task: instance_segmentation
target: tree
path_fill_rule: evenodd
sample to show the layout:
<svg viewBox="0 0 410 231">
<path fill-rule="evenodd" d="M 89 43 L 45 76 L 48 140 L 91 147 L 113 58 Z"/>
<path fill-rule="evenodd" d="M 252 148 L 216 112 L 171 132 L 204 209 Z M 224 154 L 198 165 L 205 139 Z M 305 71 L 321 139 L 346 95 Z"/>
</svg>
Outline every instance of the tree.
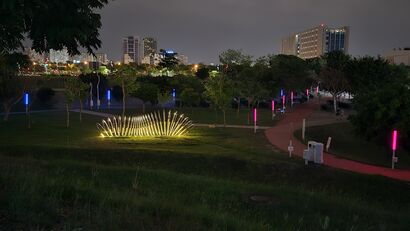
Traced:
<svg viewBox="0 0 410 231">
<path fill-rule="evenodd" d="M 111 80 L 115 83 L 113 84 L 117 84 L 121 87 L 122 93 L 122 103 L 123 105 L 122 116 L 125 116 L 126 97 L 133 92 L 135 92 L 138 88 L 138 83 L 137 83 L 135 78 L 133 75 L 136 71 L 131 67 L 127 65 L 122 65 L 118 70 L 116 74 L 117 75 L 112 76 Z"/>
<path fill-rule="evenodd" d="M 69 112 L 71 105 L 74 101 L 76 98 L 77 92 L 77 86 L 76 79 L 72 77 L 67 77 L 69 78 L 65 78 L 64 83 L 65 92 L 64 90 L 65 97 L 66 111 L 66 127 L 69 128 L 70 124 L 70 112 Z"/>
<path fill-rule="evenodd" d="M 410 142 L 410 83 L 409 72 L 405 67 L 399 66 L 391 65 L 386 61 L 379 58 L 363 57 L 365 58 L 356 59 L 351 62 L 349 66 L 349 77 L 351 74 L 354 95 L 353 102 L 356 113 L 349 118 L 357 133 L 363 135 L 368 139 L 376 138 L 378 142 L 388 143 L 391 131 L 398 128 L 402 142 L 401 143 L 410 150 L 409 144 Z"/>
<path fill-rule="evenodd" d="M 58 50 L 66 48 L 70 55 L 79 54 L 79 47 L 83 47 L 90 53 L 101 46 L 101 42 L 98 38 L 101 25 L 101 16 L 93 11 L 102 8 L 109 0 L 95 0 L 91 1 L 77 0 L 64 1 L 44 0 L 37 1 L 7 1 L 0 5 L 0 28 L 2 28 L 2 33 L 0 33 L 0 54 L 2 55 L 13 52 L 22 46 L 22 42 L 26 39 L 32 41 L 32 48 L 40 53 L 45 52 L 51 49 Z"/>
<path fill-rule="evenodd" d="M 167 51 L 163 49 L 160 49 L 160 53 L 161 52 L 163 57 L 162 58 L 159 64 L 159 66 L 163 68 L 168 70 L 172 69 L 176 66 L 178 65 L 179 61 L 176 57 L 178 53 L 176 53 L 172 51 Z"/>
<path fill-rule="evenodd" d="M 336 113 L 337 111 L 337 100 L 340 96 L 340 95 L 348 90 L 349 84 L 345 74 L 341 71 L 336 69 L 328 68 L 324 68 L 320 73 L 318 78 L 320 82 L 323 89 L 324 89 L 332 95 L 333 101 L 334 112 Z"/>
<path fill-rule="evenodd" d="M 156 104 L 157 102 L 159 91 L 159 87 L 158 89 L 157 85 L 149 83 L 142 83 L 139 88 L 134 92 L 131 95 L 142 100 L 143 104 L 143 113 L 145 113 L 145 105 L 148 101 L 149 102 L 152 104 Z"/>
<path fill-rule="evenodd" d="M 205 79 L 209 78 L 209 71 L 210 71 L 208 67 L 201 65 L 198 69 L 196 73 L 195 72 L 196 77 L 197 77 L 202 80 L 207 80 Z"/>
<path fill-rule="evenodd" d="M 306 62 L 302 59 L 296 56 L 290 55 L 277 55 L 273 56 L 270 56 L 269 59 L 270 75 L 265 75 L 265 81 L 269 83 L 268 87 L 276 92 L 271 92 L 272 96 L 275 96 L 275 94 L 279 89 L 277 88 L 292 89 L 305 89 L 312 84 L 311 76 L 309 72 L 309 68 Z"/>
<path fill-rule="evenodd" d="M 20 101 L 23 97 L 26 86 L 25 82 L 22 79 L 16 78 L 19 70 L 21 68 L 28 66 L 28 57 L 17 53 L 12 54 L 0 55 L 0 101 L 2 102 L 4 110 L 4 115 L 3 120 L 6 121 L 8 120 L 12 107 Z"/>
<path fill-rule="evenodd" d="M 321 58 L 325 61 L 325 65 L 322 69 L 319 74 L 318 79 L 323 88 L 331 94 L 333 98 L 334 112 L 337 113 L 337 101 L 341 94 L 345 92 L 349 91 L 350 86 L 351 86 L 348 80 L 347 73 L 347 68 L 349 63 L 351 59 L 350 56 L 341 51 L 334 51 L 326 54 Z"/>
<path fill-rule="evenodd" d="M 205 84 L 205 94 L 216 108 L 220 109 L 223 113 L 223 116 L 224 126 L 226 126 L 226 111 L 229 107 L 231 103 L 233 97 L 232 86 L 232 82 L 226 76 L 222 75 L 218 75 L 218 76 L 211 78 L 208 79 Z"/>
<path fill-rule="evenodd" d="M 183 104 L 190 107 L 197 106 L 199 105 L 200 101 L 200 94 L 192 88 L 187 88 L 183 90 L 180 95 L 180 98 Z"/>
</svg>

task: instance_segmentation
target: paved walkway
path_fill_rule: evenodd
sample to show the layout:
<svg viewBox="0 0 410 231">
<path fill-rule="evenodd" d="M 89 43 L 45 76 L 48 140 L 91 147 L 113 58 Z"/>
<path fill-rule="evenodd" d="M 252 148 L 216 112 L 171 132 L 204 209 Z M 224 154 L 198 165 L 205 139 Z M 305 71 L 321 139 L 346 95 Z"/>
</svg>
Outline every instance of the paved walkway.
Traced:
<svg viewBox="0 0 410 231">
<path fill-rule="evenodd" d="M 303 155 L 303 150 L 307 148 L 305 144 L 302 143 L 293 136 L 294 131 L 302 128 L 302 122 L 305 117 L 307 121 L 305 126 L 314 126 L 324 124 L 334 123 L 336 120 L 316 121 L 309 121 L 309 118 L 315 109 L 319 107 L 318 102 L 312 102 L 308 104 L 298 105 L 295 111 L 287 114 L 284 119 L 279 122 L 277 126 L 271 128 L 266 130 L 265 133 L 270 143 L 282 150 L 287 152 L 290 140 L 292 139 L 294 148 L 293 154 L 302 157 Z M 328 153 L 324 153 L 324 165 L 332 167 L 346 170 L 364 174 L 377 175 L 381 175 L 387 177 L 410 182 L 410 170 L 399 170 L 397 169 L 393 170 L 389 168 L 370 165 L 350 160 L 340 158 Z"/>
</svg>

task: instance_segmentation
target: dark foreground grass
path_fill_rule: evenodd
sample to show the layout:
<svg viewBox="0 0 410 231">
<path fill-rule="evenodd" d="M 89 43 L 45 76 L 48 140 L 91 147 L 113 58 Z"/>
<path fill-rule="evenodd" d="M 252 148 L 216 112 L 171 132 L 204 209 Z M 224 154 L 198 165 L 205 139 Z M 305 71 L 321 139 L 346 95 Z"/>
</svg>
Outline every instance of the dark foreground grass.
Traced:
<svg viewBox="0 0 410 231">
<path fill-rule="evenodd" d="M 328 137 L 332 137 L 331 146 L 329 150 L 331 153 L 344 158 L 372 164 L 387 167 L 391 167 L 391 159 L 392 153 L 389 145 L 376 143 L 375 141 L 368 141 L 354 133 L 353 126 L 349 123 L 338 123 L 329 125 L 310 127 L 306 128 L 306 140 L 312 140 L 325 143 L 326 144 Z M 410 169 L 410 153 L 408 153 L 400 147 L 395 154 L 399 157 L 399 161 L 396 165 L 397 168 L 406 169 Z M 295 136 L 301 141 L 301 130 L 295 131 Z"/>
<path fill-rule="evenodd" d="M 29 132 L 20 123 L 23 118 L 14 118 L 14 122 L 0 125 L 0 230 L 201 230 L 406 230 L 410 225 L 410 209 L 409 184 L 374 176 L 366 176 L 320 167 L 305 167 L 300 160 L 289 160 L 283 155 L 273 152 L 261 133 L 255 135 L 249 130 L 221 129 L 195 129 L 191 135 L 182 139 L 107 140 L 96 137 L 95 122 L 100 119 L 87 116 L 82 124 L 73 121 L 73 128 L 68 130 L 63 128 L 64 121 L 59 114 L 33 116 L 34 126 Z M 263 201 L 255 202 L 249 198 L 257 194 Z"/>
</svg>

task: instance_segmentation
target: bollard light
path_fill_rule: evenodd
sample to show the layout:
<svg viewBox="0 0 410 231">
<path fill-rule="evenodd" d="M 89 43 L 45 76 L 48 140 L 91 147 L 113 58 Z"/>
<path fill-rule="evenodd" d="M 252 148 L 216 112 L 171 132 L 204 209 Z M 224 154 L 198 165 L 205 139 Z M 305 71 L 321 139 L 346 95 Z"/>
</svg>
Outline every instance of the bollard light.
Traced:
<svg viewBox="0 0 410 231">
<path fill-rule="evenodd" d="M 393 131 L 392 144 L 392 150 L 395 151 L 396 151 L 397 145 L 397 130 L 395 130 Z"/>
<path fill-rule="evenodd" d="M 292 92 L 291 90 L 291 104 L 293 107 L 294 94 L 293 90 Z"/>
<path fill-rule="evenodd" d="M 25 105 L 27 106 L 29 103 L 29 94 L 27 93 L 25 93 L 24 102 Z"/>
<path fill-rule="evenodd" d="M 111 90 L 107 90 L 107 100 L 110 101 L 111 99 Z"/>
<path fill-rule="evenodd" d="M 286 98 L 285 94 L 282 98 L 282 107 L 285 108 Z"/>
</svg>

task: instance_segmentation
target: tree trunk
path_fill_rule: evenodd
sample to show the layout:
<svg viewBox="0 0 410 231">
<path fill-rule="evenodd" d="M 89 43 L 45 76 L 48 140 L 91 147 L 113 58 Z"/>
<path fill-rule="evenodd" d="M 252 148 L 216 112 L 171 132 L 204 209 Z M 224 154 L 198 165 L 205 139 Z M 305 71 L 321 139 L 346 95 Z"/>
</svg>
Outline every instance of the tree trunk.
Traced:
<svg viewBox="0 0 410 231">
<path fill-rule="evenodd" d="M 67 114 L 66 127 L 69 128 L 70 124 L 69 110 L 69 106 L 67 102 L 66 105 L 66 112 Z"/>
<path fill-rule="evenodd" d="M 238 98 L 237 105 L 237 118 L 239 116 L 240 108 L 240 102 L 241 104 L 240 98 Z"/>
<path fill-rule="evenodd" d="M 223 110 L 223 117 L 224 127 L 226 127 L 226 110 Z"/>
<path fill-rule="evenodd" d="M 123 110 L 122 115 L 124 118 L 125 114 L 125 97 L 126 99 L 125 92 L 125 86 L 123 81 L 122 85 L 122 89 L 123 97 L 122 102 L 123 100 L 122 104 L 123 102 Z"/>
<path fill-rule="evenodd" d="M 336 115 L 337 111 L 337 99 L 336 95 L 333 95 L 333 100 L 334 112 Z"/>
<path fill-rule="evenodd" d="M 80 123 L 82 122 L 82 108 L 83 108 L 82 104 L 82 100 L 80 98 L 80 111 L 79 115 Z"/>
<path fill-rule="evenodd" d="M 5 104 L 3 104 L 4 108 L 4 114 L 3 121 L 8 121 L 11 109 L 11 107 L 10 107 Z"/>
</svg>

